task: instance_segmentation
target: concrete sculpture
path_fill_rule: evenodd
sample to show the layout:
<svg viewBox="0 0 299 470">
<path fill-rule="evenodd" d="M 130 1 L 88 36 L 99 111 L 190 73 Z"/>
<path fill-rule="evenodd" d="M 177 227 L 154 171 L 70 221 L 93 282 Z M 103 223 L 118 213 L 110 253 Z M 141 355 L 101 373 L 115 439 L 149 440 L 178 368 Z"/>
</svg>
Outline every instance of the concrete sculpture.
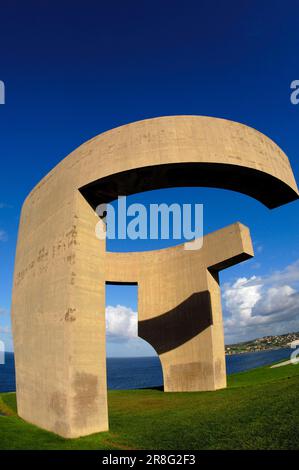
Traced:
<svg viewBox="0 0 299 470">
<path fill-rule="evenodd" d="M 105 338 L 105 282 L 139 283 L 138 333 L 155 348 L 161 359 L 165 391 L 215 390 L 226 386 L 223 330 L 218 272 L 253 255 L 248 228 L 237 223 L 204 237 L 203 249 L 196 251 L 186 251 L 180 246 L 158 251 L 139 253 L 107 253 L 104 240 L 98 240 L 95 235 L 96 214 L 94 209 L 100 202 L 109 202 L 118 196 L 151 189 L 178 186 L 206 186 L 236 190 L 252 196 L 271 208 L 287 203 L 298 198 L 298 189 L 287 157 L 273 141 L 247 126 L 221 119 L 195 116 L 177 116 L 145 120 L 108 131 L 83 144 L 60 163 L 34 188 L 24 203 L 21 216 L 15 266 L 12 313 L 16 368 L 18 414 L 26 420 L 65 437 L 76 437 L 108 429 Z"/>
</svg>

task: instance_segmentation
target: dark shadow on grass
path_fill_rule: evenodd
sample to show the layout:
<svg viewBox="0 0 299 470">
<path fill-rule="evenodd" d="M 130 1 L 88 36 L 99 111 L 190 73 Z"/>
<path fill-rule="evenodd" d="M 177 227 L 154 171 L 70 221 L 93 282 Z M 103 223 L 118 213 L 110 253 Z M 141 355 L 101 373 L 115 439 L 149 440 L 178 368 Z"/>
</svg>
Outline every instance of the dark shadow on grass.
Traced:
<svg viewBox="0 0 299 470">
<path fill-rule="evenodd" d="M 142 390 L 157 391 L 164 392 L 164 387 L 162 384 L 161 386 L 151 387 L 145 387 L 137 388 L 134 390 Z"/>
</svg>

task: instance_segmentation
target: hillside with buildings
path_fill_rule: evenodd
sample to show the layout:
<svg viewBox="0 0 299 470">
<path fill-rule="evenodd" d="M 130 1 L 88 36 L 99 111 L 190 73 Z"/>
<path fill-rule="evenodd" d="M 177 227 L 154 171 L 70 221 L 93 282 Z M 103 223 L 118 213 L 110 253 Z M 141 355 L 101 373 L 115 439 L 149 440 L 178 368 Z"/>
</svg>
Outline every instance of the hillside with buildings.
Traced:
<svg viewBox="0 0 299 470">
<path fill-rule="evenodd" d="M 225 347 L 225 351 L 227 355 L 249 352 L 253 352 L 281 348 L 291 347 L 291 342 L 298 341 L 299 346 L 299 332 L 294 332 L 296 333 L 291 333 L 280 335 L 267 336 L 244 342 L 234 344 L 226 345 Z"/>
</svg>

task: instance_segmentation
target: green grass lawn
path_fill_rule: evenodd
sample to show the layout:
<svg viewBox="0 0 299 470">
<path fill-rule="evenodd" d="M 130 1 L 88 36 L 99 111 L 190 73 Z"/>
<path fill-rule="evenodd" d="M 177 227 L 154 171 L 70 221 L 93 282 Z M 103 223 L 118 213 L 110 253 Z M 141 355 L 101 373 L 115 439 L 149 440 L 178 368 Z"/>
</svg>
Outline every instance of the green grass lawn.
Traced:
<svg viewBox="0 0 299 470">
<path fill-rule="evenodd" d="M 227 389 L 215 392 L 165 393 L 155 390 L 109 391 L 109 402 L 110 431 L 72 440 L 64 439 L 29 424 L 17 417 L 15 393 L 0 394 L 0 415 L 0 434 L 0 449 L 145 449 L 149 450 L 170 449 L 178 450 L 207 449 L 299 449 L 299 409 L 298 404 L 299 382 L 299 366 L 289 365 L 274 369 L 265 367 L 229 376 L 229 384 Z"/>
</svg>

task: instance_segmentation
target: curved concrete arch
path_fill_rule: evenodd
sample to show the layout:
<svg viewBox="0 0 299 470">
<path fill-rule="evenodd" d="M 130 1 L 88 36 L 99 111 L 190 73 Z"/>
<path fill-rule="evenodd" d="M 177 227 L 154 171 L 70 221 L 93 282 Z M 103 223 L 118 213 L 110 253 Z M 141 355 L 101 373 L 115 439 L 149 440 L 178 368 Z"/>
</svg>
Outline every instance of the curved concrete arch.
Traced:
<svg viewBox="0 0 299 470">
<path fill-rule="evenodd" d="M 112 199 L 117 195 L 172 185 L 207 185 L 238 190 L 257 198 L 269 207 L 274 207 L 298 198 L 298 189 L 287 157 L 271 140 L 247 126 L 222 119 L 194 116 L 174 116 L 146 120 L 120 127 L 104 133 L 80 146 L 53 169 L 30 193 L 22 208 L 16 256 L 12 308 L 12 313 L 16 368 L 18 412 L 22 418 L 69 438 L 108 429 L 106 385 L 105 325 L 105 283 L 112 258 L 105 250 L 105 242 L 95 238 L 95 226 L 98 220 L 93 209 L 98 203 Z M 169 339 L 167 349 L 161 338 L 152 338 L 164 359 L 163 369 L 169 371 L 169 378 L 164 378 L 167 390 L 215 389 L 225 385 L 224 352 L 221 309 L 217 271 L 226 267 L 229 258 L 236 262 L 252 255 L 249 233 L 238 224 L 205 237 L 204 242 L 209 247 L 209 239 L 219 240 L 219 261 L 214 263 L 176 249 L 156 254 L 158 260 L 169 254 L 174 268 L 191 277 L 198 268 L 202 280 L 190 290 L 185 280 L 180 293 L 176 285 L 179 281 L 178 273 L 169 278 L 157 298 L 155 314 L 152 318 L 139 318 L 141 336 L 149 336 L 149 319 L 160 328 L 172 319 L 180 325 L 182 312 L 201 308 L 204 316 L 209 314 L 209 304 L 212 315 L 192 339 L 189 331 L 182 343 L 176 338 Z M 231 243 L 236 249 L 235 258 L 226 254 L 228 240 L 232 235 Z M 162 267 L 159 261 L 151 282 L 161 278 Z M 148 256 L 131 254 L 137 265 Z M 215 252 L 214 246 L 208 252 L 205 247 L 199 257 L 208 256 Z M 203 357 L 199 359 L 194 341 L 199 341 Z M 190 348 L 180 357 L 179 350 L 189 344 Z M 155 300 L 151 294 L 150 305 L 143 309 L 145 313 Z M 178 380 L 180 376 L 185 377 L 184 385 Z M 189 327 L 196 320 L 191 316 Z M 138 281 L 144 285 L 144 275 Z"/>
</svg>

